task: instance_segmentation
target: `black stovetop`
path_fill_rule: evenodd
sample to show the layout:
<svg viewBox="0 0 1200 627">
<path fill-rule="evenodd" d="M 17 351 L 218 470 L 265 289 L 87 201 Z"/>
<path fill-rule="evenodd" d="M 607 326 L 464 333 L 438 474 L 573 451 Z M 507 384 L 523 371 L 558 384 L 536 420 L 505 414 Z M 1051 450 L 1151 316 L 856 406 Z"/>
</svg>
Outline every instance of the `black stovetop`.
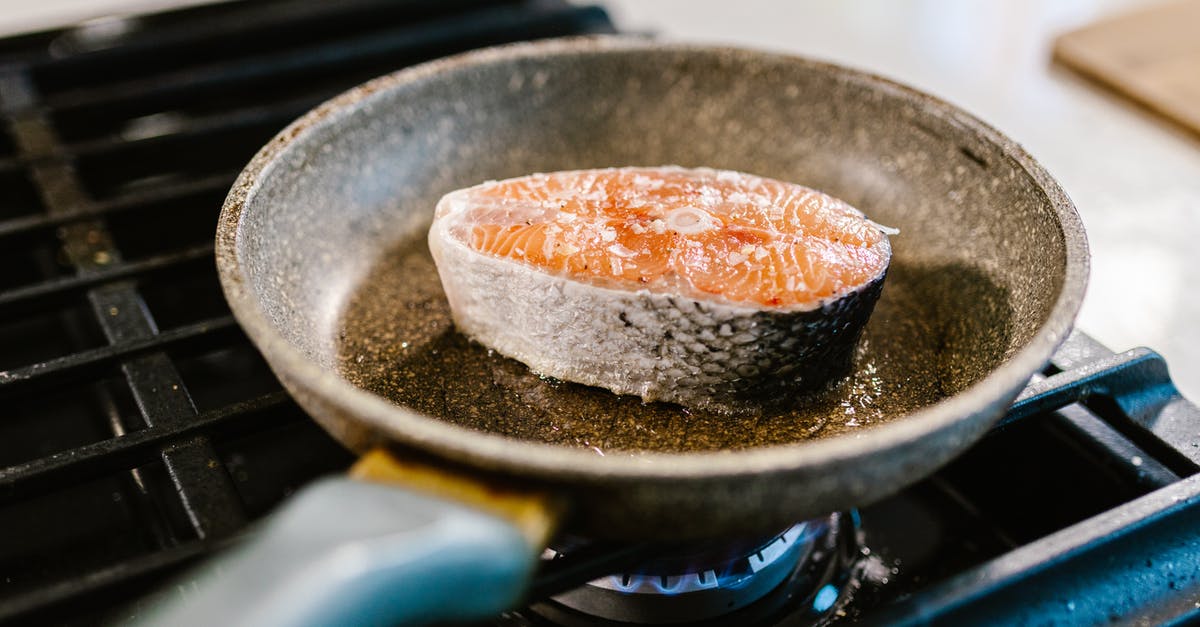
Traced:
<svg viewBox="0 0 1200 627">
<path fill-rule="evenodd" d="M 0 621 L 81 624 L 135 617 L 148 590 L 221 545 L 312 478 L 346 468 L 352 458 L 294 406 L 231 318 L 219 288 L 211 257 L 216 217 L 224 194 L 253 152 L 291 119 L 343 89 L 396 68 L 465 49 L 509 41 L 612 30 L 603 10 L 538 0 L 494 2 L 272 0 L 218 5 L 0 40 L 0 400 Z M 843 622 L 1081 622 L 1200 618 L 1200 411 L 1176 393 L 1160 358 L 1145 350 L 1116 355 L 1077 334 L 999 428 L 957 461 L 923 482 L 858 512 L 856 532 L 878 571 L 853 579 Z M 602 547 L 571 564 L 548 564 L 534 585 L 543 595 L 637 562 L 653 547 Z"/>
</svg>

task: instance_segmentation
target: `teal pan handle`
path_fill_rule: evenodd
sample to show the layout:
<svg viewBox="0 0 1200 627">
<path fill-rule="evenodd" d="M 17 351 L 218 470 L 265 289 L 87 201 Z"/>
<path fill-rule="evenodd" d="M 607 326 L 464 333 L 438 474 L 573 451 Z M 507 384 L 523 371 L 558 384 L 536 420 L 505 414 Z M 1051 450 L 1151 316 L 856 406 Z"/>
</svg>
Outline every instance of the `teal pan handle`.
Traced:
<svg viewBox="0 0 1200 627">
<path fill-rule="evenodd" d="M 334 625 L 406 625 L 486 619 L 516 605 L 537 566 L 538 552 L 513 523 L 474 508 L 391 486 L 345 478 L 326 479 L 301 491 L 278 512 L 270 516 L 252 537 L 203 566 L 194 584 L 189 581 L 152 607 L 140 622 L 145 625 L 184 626 L 310 627 Z"/>
</svg>

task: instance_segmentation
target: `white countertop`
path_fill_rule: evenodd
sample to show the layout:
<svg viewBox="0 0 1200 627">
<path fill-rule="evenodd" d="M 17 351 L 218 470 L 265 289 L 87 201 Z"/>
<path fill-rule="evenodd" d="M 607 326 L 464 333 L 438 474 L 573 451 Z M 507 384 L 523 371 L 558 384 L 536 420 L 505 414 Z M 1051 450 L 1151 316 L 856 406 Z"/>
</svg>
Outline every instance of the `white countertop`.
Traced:
<svg viewBox="0 0 1200 627">
<path fill-rule="evenodd" d="M 665 38 L 756 47 L 813 56 L 886 75 L 947 99 L 984 119 L 1020 142 L 1056 176 L 1075 201 L 1087 227 L 1093 255 L 1092 277 L 1078 326 L 1117 351 L 1145 344 L 1165 355 L 1177 383 L 1193 400 L 1200 400 L 1200 295 L 1200 240 L 1200 139 L 1167 123 L 1049 63 L 1052 36 L 1104 15 L 1145 4 L 1136 0 L 860 0 L 840 2 L 818 0 L 602 0 L 621 30 L 647 30 Z M 113 13 L 132 13 L 170 5 L 194 4 L 205 0 L 0 0 L 0 34 L 22 31 Z"/>
<path fill-rule="evenodd" d="M 755 47 L 812 56 L 883 74 L 949 100 L 989 122 L 1026 147 L 1058 179 L 1075 202 L 1086 226 L 1093 255 L 1091 281 L 1077 326 L 1117 351 L 1144 344 L 1165 355 L 1177 385 L 1192 399 L 1200 402 L 1200 290 L 1200 244 L 1200 138 L 1170 124 L 1050 63 L 1050 48 L 1054 36 L 1105 15 L 1147 4 L 1133 0 L 863 0 L 839 2 L 816 0 L 605 0 L 619 29 L 652 31 L 665 38 Z"/>
</svg>

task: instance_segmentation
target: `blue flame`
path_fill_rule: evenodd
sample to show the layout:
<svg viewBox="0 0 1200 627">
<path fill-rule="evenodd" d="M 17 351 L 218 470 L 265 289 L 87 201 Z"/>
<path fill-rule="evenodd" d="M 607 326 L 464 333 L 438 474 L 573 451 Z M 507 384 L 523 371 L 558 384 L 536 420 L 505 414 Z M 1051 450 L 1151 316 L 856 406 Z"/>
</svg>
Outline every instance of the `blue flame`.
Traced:
<svg viewBox="0 0 1200 627">
<path fill-rule="evenodd" d="M 817 593 L 814 598 L 813 605 L 813 609 L 818 613 L 823 613 L 832 607 L 839 597 L 839 590 L 832 584 L 825 584 Z"/>
<path fill-rule="evenodd" d="M 631 594 L 647 593 L 651 594 L 676 595 L 699 590 L 722 587 L 726 587 L 712 570 L 705 572 L 666 577 L 658 575 L 640 574 L 630 574 L 609 576 L 613 588 L 621 592 Z"/>
<path fill-rule="evenodd" d="M 757 552 L 741 559 L 730 559 L 720 566 L 720 570 L 708 569 L 678 575 L 664 576 L 656 574 L 630 573 L 608 576 L 608 587 L 625 594 L 647 594 L 676 595 L 717 588 L 729 590 L 738 590 L 751 584 L 759 571 L 770 566 L 785 554 L 795 551 L 826 531 L 827 525 L 823 522 L 798 523 L 774 541 L 763 547 Z"/>
</svg>

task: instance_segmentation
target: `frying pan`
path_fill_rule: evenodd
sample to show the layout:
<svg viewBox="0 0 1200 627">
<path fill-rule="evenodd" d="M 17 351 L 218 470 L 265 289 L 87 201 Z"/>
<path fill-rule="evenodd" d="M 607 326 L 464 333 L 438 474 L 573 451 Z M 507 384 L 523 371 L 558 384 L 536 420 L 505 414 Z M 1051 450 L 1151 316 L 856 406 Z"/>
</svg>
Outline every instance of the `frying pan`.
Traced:
<svg viewBox="0 0 1200 627">
<path fill-rule="evenodd" d="M 162 609 L 161 620 L 304 624 L 368 619 L 389 622 L 476 618 L 494 614 L 517 600 L 547 536 L 556 527 L 595 538 L 677 540 L 775 531 L 799 520 L 871 502 L 929 474 L 981 437 L 1068 333 L 1083 295 L 1088 267 L 1085 235 L 1073 205 L 1052 178 L 1016 143 L 950 104 L 877 76 L 793 56 L 616 38 L 583 38 L 504 46 L 443 59 L 374 80 L 324 104 L 281 132 L 250 162 L 226 200 L 217 235 L 217 263 L 234 314 L 287 389 L 322 426 L 354 451 L 374 451 L 356 473 L 388 484 L 331 478 L 299 495 L 218 570 L 212 567 L 189 602 Z M 661 163 L 734 169 L 801 183 L 840 196 L 881 223 L 896 226 L 893 267 L 866 339 L 890 378 L 856 401 L 887 407 L 863 425 L 831 418 L 854 403 L 818 406 L 819 421 L 796 415 L 759 417 L 754 424 L 646 406 L 602 392 L 537 379 L 453 333 L 424 244 L 436 199 L 454 188 L 539 171 Z M 658 427 L 638 430 L 640 415 Z"/>
</svg>

